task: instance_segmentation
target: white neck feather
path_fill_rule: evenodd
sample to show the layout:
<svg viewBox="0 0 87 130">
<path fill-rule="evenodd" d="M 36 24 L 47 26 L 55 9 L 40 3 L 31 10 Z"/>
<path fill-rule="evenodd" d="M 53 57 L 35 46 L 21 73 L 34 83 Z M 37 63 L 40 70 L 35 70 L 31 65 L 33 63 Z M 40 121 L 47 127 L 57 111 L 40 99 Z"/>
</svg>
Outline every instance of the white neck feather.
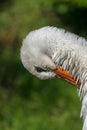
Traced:
<svg viewBox="0 0 87 130">
<path fill-rule="evenodd" d="M 32 45 L 37 46 L 35 47 L 39 46 L 41 50 L 45 53 L 50 57 L 51 57 L 55 64 L 57 65 L 61 65 L 64 69 L 69 70 L 74 77 L 75 79 L 77 76 L 77 80 L 79 80 L 81 81 L 81 85 L 79 91 L 78 89 L 78 94 L 81 100 L 82 99 L 83 99 L 82 103 L 81 116 L 83 116 L 84 123 L 83 128 L 83 130 L 87 130 L 87 41 L 83 38 L 78 36 L 71 33 L 65 32 L 66 31 L 62 29 L 58 29 L 53 27 L 45 27 L 30 33 L 29 35 L 29 40 L 26 36 L 26 40 L 28 40 L 32 41 Z M 32 36 L 33 34 L 33 38 Z"/>
</svg>

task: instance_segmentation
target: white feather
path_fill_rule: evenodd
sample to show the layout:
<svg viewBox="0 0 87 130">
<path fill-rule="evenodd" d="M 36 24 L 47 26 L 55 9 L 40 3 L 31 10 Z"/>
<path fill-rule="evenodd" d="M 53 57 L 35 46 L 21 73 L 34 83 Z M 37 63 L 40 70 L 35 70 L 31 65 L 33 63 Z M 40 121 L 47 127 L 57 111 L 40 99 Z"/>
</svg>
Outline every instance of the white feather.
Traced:
<svg viewBox="0 0 87 130">
<path fill-rule="evenodd" d="M 28 34 L 26 38 L 24 39 L 23 44 L 21 50 L 21 59 L 24 66 L 27 70 L 38 77 L 42 79 L 45 79 L 50 78 L 55 76 L 56 75 L 52 72 L 45 72 L 39 73 L 36 71 L 34 66 L 39 66 L 43 68 L 56 68 L 57 65 L 61 65 L 64 69 L 69 70 L 74 77 L 75 79 L 77 76 L 77 83 L 79 79 L 81 81 L 81 85 L 79 90 L 78 91 L 79 98 L 83 100 L 82 103 L 81 115 L 83 118 L 84 122 L 83 126 L 83 130 L 87 130 L 87 40 L 74 34 L 67 32 L 66 33 L 64 29 L 60 29 L 53 27 L 45 27 L 40 29 L 39 29 L 32 32 Z"/>
</svg>

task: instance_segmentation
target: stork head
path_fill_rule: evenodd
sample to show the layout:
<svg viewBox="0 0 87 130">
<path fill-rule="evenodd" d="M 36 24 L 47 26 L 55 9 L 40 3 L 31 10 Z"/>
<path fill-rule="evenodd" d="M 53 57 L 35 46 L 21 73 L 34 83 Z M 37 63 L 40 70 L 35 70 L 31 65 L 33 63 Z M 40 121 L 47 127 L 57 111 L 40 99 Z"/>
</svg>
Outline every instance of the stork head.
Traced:
<svg viewBox="0 0 87 130">
<path fill-rule="evenodd" d="M 51 78 L 55 76 L 55 72 L 54 74 L 51 70 L 55 70 L 56 69 L 56 65 L 54 64 L 50 55 L 48 53 L 47 55 L 47 50 L 46 50 L 47 48 L 45 43 L 45 45 L 42 43 L 40 42 L 43 42 L 43 38 L 39 38 L 38 35 L 38 30 L 37 32 L 35 31 L 30 33 L 29 33 L 25 39 L 24 38 L 23 43 L 21 49 L 21 59 L 24 66 L 29 72 L 41 79 L 46 79 Z"/>
<path fill-rule="evenodd" d="M 80 86 L 81 84 L 81 82 L 77 81 L 77 76 L 75 79 L 73 76 L 67 69 L 61 68 L 63 67 L 59 65 L 61 64 L 57 64 L 54 59 L 53 56 L 54 58 L 54 51 L 52 50 L 55 50 L 55 45 L 51 44 L 52 43 L 57 43 L 53 41 L 52 37 L 53 38 L 54 37 L 53 33 L 50 33 L 50 32 L 52 28 L 46 27 L 40 29 L 29 33 L 27 36 L 23 41 L 23 43 L 21 49 L 21 60 L 25 68 L 31 73 L 41 79 L 46 79 L 51 78 L 56 76 L 61 78 L 77 86 Z M 50 43 L 50 39 L 52 40 Z M 55 28 L 54 29 L 55 31 Z"/>
</svg>

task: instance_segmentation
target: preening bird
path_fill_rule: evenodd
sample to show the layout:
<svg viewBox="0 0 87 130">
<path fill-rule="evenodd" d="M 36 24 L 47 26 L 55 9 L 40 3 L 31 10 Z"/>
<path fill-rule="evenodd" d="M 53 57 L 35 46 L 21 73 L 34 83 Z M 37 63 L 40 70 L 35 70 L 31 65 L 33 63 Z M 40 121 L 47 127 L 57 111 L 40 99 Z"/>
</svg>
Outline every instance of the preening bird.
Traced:
<svg viewBox="0 0 87 130">
<path fill-rule="evenodd" d="M 77 86 L 78 88 L 78 94 L 80 98 L 82 101 L 81 115 L 83 118 L 84 123 L 83 124 L 83 130 L 87 130 L 87 40 L 84 38 L 78 36 L 69 32 L 67 32 L 63 29 L 59 29 L 55 27 L 51 27 L 47 26 L 40 29 L 38 29 L 29 33 L 23 41 L 23 44 L 22 44 L 20 56 L 21 56 L 21 60 L 25 68 L 31 73 L 41 79 L 46 79 L 56 77 L 54 76 L 60 77 Z"/>
</svg>

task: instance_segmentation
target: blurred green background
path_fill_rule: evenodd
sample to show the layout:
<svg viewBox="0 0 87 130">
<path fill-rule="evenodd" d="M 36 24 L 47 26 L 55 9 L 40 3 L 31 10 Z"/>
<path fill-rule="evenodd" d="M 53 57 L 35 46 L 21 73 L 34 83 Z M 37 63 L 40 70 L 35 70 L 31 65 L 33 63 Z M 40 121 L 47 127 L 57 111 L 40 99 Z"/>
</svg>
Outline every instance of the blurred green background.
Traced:
<svg viewBox="0 0 87 130">
<path fill-rule="evenodd" d="M 0 0 L 0 130 L 81 130 L 82 124 L 82 119 L 80 119 L 80 112 L 81 102 L 78 97 L 77 92 L 77 88 L 72 86 L 64 81 L 57 79 L 53 79 L 42 81 L 33 76 L 26 71 L 23 66 L 20 60 L 20 49 L 22 42 L 23 38 L 27 35 L 27 33 L 35 29 L 45 26 L 54 26 L 62 28 L 75 33 L 86 38 L 87 38 L 87 0 L 30 0 Z"/>
</svg>

